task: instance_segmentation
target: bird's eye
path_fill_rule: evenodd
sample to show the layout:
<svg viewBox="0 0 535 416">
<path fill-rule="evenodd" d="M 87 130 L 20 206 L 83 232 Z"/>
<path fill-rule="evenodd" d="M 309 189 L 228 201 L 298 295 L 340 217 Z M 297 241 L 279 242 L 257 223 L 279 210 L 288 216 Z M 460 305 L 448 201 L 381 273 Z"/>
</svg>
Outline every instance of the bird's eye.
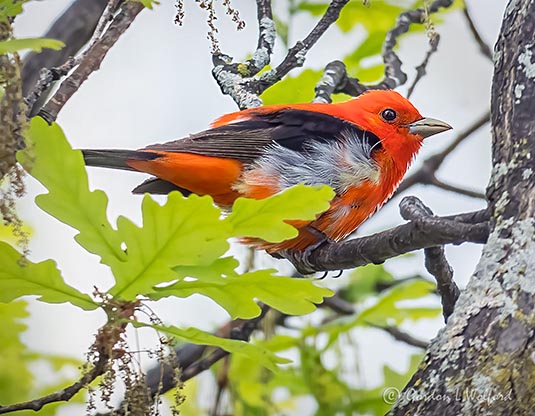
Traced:
<svg viewBox="0 0 535 416">
<path fill-rule="evenodd" d="M 394 121 L 397 117 L 397 114 L 395 110 L 388 108 L 386 109 L 385 109 L 381 112 L 381 116 L 385 121 L 390 122 Z"/>
</svg>

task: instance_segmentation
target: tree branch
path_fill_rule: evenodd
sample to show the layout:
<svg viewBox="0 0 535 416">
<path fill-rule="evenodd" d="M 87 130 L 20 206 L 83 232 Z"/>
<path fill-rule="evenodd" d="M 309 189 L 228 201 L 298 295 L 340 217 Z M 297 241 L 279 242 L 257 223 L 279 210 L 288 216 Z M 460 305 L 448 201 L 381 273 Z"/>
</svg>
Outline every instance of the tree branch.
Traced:
<svg viewBox="0 0 535 416">
<path fill-rule="evenodd" d="M 66 46 L 58 51 L 50 49 L 45 49 L 39 53 L 31 52 L 24 57 L 22 73 L 23 94 L 31 99 L 31 107 L 35 104 L 35 108 L 30 108 L 30 114 L 35 115 L 45 99 L 47 95 L 42 95 L 44 91 L 49 89 L 52 83 L 64 75 L 60 70 L 45 70 L 44 74 L 40 72 L 45 68 L 55 68 L 65 63 L 69 57 L 74 56 L 88 41 L 95 30 L 97 23 L 107 4 L 107 0 L 75 0 L 44 34 L 44 37 L 61 40 Z M 38 82 L 40 87 L 35 87 Z M 43 78 L 47 80 L 45 84 Z M 41 99 L 37 100 L 40 95 Z"/>
<path fill-rule="evenodd" d="M 488 59 L 492 62 L 493 60 L 491 48 L 489 46 L 482 38 L 473 21 L 468 9 L 468 5 L 464 2 L 463 12 L 463 16 L 464 16 L 469 26 L 469 28 L 473 36 L 479 47 L 481 53 Z"/>
<path fill-rule="evenodd" d="M 276 68 L 266 72 L 259 76 L 253 77 L 269 63 L 269 59 L 276 36 L 274 23 L 271 16 L 270 1 L 257 0 L 259 24 L 259 38 L 258 47 L 252 59 L 242 64 L 232 63 L 232 58 L 222 54 L 215 54 L 213 58 L 214 64 L 213 74 L 223 93 L 231 96 L 241 109 L 263 105 L 258 95 L 280 80 L 293 69 L 302 66 L 308 51 L 321 37 L 330 26 L 337 20 L 341 10 L 350 0 L 332 0 L 325 13 L 308 35 L 302 41 L 298 41 L 288 52 L 285 58 Z"/>
<path fill-rule="evenodd" d="M 335 243 L 326 243 L 313 251 L 305 260 L 300 253 L 290 252 L 283 253 L 283 257 L 291 261 L 300 273 L 309 274 L 317 271 L 338 270 L 357 267 L 371 263 L 379 264 L 390 258 L 420 249 L 448 244 L 461 244 L 466 242 L 483 243 L 487 242 L 489 225 L 486 221 L 473 224 L 456 220 L 456 216 L 450 217 L 433 217 L 421 218 L 382 232 L 368 236 Z M 418 198 L 408 196 L 401 201 L 400 206 L 402 210 L 411 205 Z"/>
<path fill-rule="evenodd" d="M 182 371 L 180 377 L 181 381 L 186 381 L 211 367 L 216 362 L 222 358 L 229 355 L 229 352 L 218 347 L 211 355 L 195 362 L 186 367 L 182 367 Z M 229 338 L 245 341 L 249 341 L 249 338 L 270 309 L 268 305 L 263 304 L 261 307 L 261 311 L 260 315 L 252 319 L 239 321 L 241 325 L 231 327 Z M 182 366 L 183 362 L 178 364 Z"/>
<path fill-rule="evenodd" d="M 269 65 L 276 38 L 275 24 L 273 18 L 270 0 L 257 0 L 257 15 L 259 30 L 259 34 L 256 51 L 253 53 L 252 58 L 242 63 L 233 63 L 230 56 L 220 53 L 214 53 L 212 60 L 214 65 L 212 72 L 214 78 L 220 87 L 222 92 L 228 95 L 236 102 L 240 109 L 255 107 L 262 105 L 262 102 L 256 93 L 252 92 L 245 84 L 247 79 L 255 75 L 266 66 Z"/>
<path fill-rule="evenodd" d="M 425 349 L 428 347 L 429 343 L 425 341 L 418 339 L 394 326 L 383 326 L 368 322 L 367 325 L 374 328 L 379 329 L 386 332 L 390 335 L 396 340 L 417 348 Z"/>
<path fill-rule="evenodd" d="M 0 406 L 0 414 L 4 414 L 22 410 L 29 410 L 38 411 L 48 404 L 63 401 L 69 401 L 72 397 L 105 372 L 109 361 L 109 357 L 103 349 L 99 355 L 99 359 L 92 369 L 83 376 L 82 378 L 71 385 L 59 391 L 43 397 L 29 401 L 5 406 Z"/>
<path fill-rule="evenodd" d="M 440 168 L 446 157 L 456 149 L 458 145 L 471 136 L 475 132 L 488 123 L 490 119 L 490 111 L 488 111 L 479 118 L 463 131 L 442 151 L 426 159 L 418 170 L 403 180 L 393 196 L 396 196 L 417 184 L 436 184 L 437 180 L 435 176 L 436 171 Z M 477 195 L 469 195 L 472 196 L 480 197 L 481 193 Z"/>
<path fill-rule="evenodd" d="M 434 247 L 428 247 L 424 249 L 425 261 L 425 266 L 429 273 L 434 277 L 437 282 L 437 290 L 442 302 L 444 318 L 446 322 L 448 318 L 453 312 L 454 306 L 459 296 L 460 292 L 453 278 L 453 270 L 446 259 L 443 246 L 436 246 Z M 408 197 L 404 199 L 405 203 L 401 205 L 401 214 L 404 219 L 409 220 L 416 220 L 428 218 L 433 216 L 433 212 L 418 199 L 415 197 Z"/>
<path fill-rule="evenodd" d="M 454 185 L 446 183 L 433 176 L 430 182 L 434 186 L 444 190 L 460 194 L 466 196 L 485 200 L 486 198 L 484 193 L 468 189 Z"/>
<path fill-rule="evenodd" d="M 409 88 L 407 92 L 407 98 L 410 98 L 416 86 L 419 82 L 426 74 L 426 69 L 432 55 L 437 51 L 438 45 L 440 41 L 440 35 L 436 32 L 431 32 L 429 35 L 429 48 L 421 64 L 416 67 L 417 74 Z"/>
<path fill-rule="evenodd" d="M 313 29 L 302 41 L 298 41 L 288 52 L 286 56 L 280 64 L 273 70 L 266 73 L 254 82 L 250 86 L 256 94 L 260 94 L 268 88 L 280 80 L 293 69 L 300 67 L 304 64 L 306 54 L 321 37 L 332 24 L 336 22 L 343 7 L 347 4 L 349 0 L 332 0 L 324 14 Z"/>
<path fill-rule="evenodd" d="M 325 67 L 324 75 L 316 87 L 316 93 L 315 102 L 332 102 L 331 93 L 344 93 L 351 96 L 357 96 L 370 89 L 393 89 L 407 82 L 407 75 L 401 70 L 402 62 L 394 50 L 397 44 L 399 37 L 407 32 L 412 24 L 421 24 L 425 22 L 429 14 L 437 12 L 441 8 L 447 8 L 453 4 L 453 0 L 435 0 L 428 9 L 422 8 L 401 13 L 397 18 L 395 27 L 387 33 L 382 50 L 382 55 L 385 68 L 384 78 L 380 83 L 373 85 L 363 85 L 357 78 L 353 78 L 348 75 L 344 64 L 339 61 L 332 62 Z M 436 48 L 438 43 L 438 34 L 430 37 L 431 48 L 423 62 L 419 67 L 420 74 L 415 83 L 422 77 L 430 56 Z"/>
<path fill-rule="evenodd" d="M 65 104 L 80 87 L 90 74 L 97 70 L 110 49 L 124 32 L 131 24 L 137 15 L 144 7 L 140 2 L 128 2 L 122 4 L 120 11 L 115 17 L 101 38 L 95 41 L 84 55 L 79 65 L 69 77 L 62 82 L 58 90 L 54 95 L 39 112 L 39 115 L 50 123 L 54 121 Z"/>
</svg>

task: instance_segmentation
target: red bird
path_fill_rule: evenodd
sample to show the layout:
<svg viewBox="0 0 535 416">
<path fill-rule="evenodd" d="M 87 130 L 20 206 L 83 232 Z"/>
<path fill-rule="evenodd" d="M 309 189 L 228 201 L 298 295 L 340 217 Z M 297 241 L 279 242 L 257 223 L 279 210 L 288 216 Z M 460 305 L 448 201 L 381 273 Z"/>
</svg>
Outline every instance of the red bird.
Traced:
<svg viewBox="0 0 535 416">
<path fill-rule="evenodd" d="M 301 251 L 315 247 L 327 238 L 337 242 L 350 234 L 392 195 L 421 146 L 424 138 L 451 129 L 447 123 L 422 116 L 409 101 L 394 91 L 372 90 L 348 101 L 334 104 L 314 103 L 264 106 L 224 115 L 213 123 L 209 129 L 183 139 L 161 144 L 155 144 L 139 150 L 83 150 L 86 165 L 131 170 L 148 173 L 155 176 L 134 189 L 134 193 L 166 194 L 175 189 L 185 194 L 211 195 L 217 205 L 228 207 L 240 196 L 262 199 L 300 183 L 311 185 L 327 184 L 333 188 L 336 194 L 328 210 L 313 221 L 291 222 L 299 231 L 298 237 L 278 243 L 255 240 L 250 243 L 273 254 L 283 250 Z"/>
</svg>

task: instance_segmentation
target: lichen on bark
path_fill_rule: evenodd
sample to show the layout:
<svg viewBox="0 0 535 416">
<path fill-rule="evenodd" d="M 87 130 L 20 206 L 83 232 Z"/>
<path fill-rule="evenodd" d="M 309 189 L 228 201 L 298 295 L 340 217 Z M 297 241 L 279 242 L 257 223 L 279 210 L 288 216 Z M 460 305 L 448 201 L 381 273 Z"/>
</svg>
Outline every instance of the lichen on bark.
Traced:
<svg viewBox="0 0 535 416">
<path fill-rule="evenodd" d="M 535 0 L 521 2 L 511 1 L 506 11 L 495 52 L 491 105 L 493 140 L 493 168 L 487 194 L 491 216 L 491 232 L 475 272 L 456 304 L 454 313 L 430 345 L 422 364 L 405 389 L 390 414 L 395 415 L 524 415 L 531 414 L 535 406 L 535 237 L 535 176 L 533 172 L 535 149 L 535 120 L 532 115 L 535 104 L 535 63 L 532 57 L 534 53 Z"/>
<path fill-rule="evenodd" d="M 26 108 L 22 94 L 22 83 L 20 73 L 21 62 L 17 53 L 0 55 L 0 217 L 3 223 L 12 227 L 13 233 L 19 238 L 19 243 L 26 252 L 27 236 L 22 227 L 22 222 L 16 213 L 15 202 L 25 193 L 25 189 L 23 180 L 24 172 L 16 163 L 16 151 L 23 146 L 24 136 L 27 126 Z M 0 40 L 10 39 L 12 32 L 10 22 L 0 22 Z"/>
</svg>

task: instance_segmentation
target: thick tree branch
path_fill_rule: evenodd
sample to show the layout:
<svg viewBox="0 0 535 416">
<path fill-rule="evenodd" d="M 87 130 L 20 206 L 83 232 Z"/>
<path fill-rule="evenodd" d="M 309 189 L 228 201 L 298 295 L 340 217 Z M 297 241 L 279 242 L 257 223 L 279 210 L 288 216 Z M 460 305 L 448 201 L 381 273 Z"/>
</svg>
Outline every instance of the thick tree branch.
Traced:
<svg viewBox="0 0 535 416">
<path fill-rule="evenodd" d="M 42 95 L 44 91 L 48 90 L 53 82 L 59 80 L 61 76 L 65 75 L 68 71 L 63 74 L 61 70 L 49 70 L 45 68 L 55 68 L 65 63 L 69 57 L 74 56 L 88 41 L 93 33 L 107 3 L 107 0 L 75 0 L 44 34 L 44 37 L 61 40 L 66 46 L 58 51 L 50 49 L 44 49 L 41 53 L 32 52 L 27 55 L 23 61 L 22 77 L 24 97 L 31 96 L 31 105 L 36 104 L 34 109 L 30 108 L 30 114 L 36 114 L 38 109 L 43 103 L 47 95 Z M 41 80 L 47 79 L 46 84 Z M 34 86 L 39 82 L 39 87 Z M 33 91 L 36 87 L 39 91 Z M 45 73 L 40 72 L 45 69 Z"/>
<path fill-rule="evenodd" d="M 242 63 L 233 63 L 230 56 L 219 53 L 213 54 L 213 62 L 214 66 L 212 73 L 219 86 L 224 94 L 228 94 L 238 105 L 240 109 L 255 107 L 262 105 L 262 102 L 256 93 L 252 92 L 251 89 L 246 87 L 246 79 L 255 75 L 266 66 L 269 65 L 276 38 L 275 23 L 273 19 L 271 5 L 271 0 L 257 0 L 257 14 L 259 33 L 256 51 L 253 53 L 252 58 Z"/>
<path fill-rule="evenodd" d="M 144 7 L 140 2 L 128 2 L 123 3 L 120 10 L 102 36 L 97 40 L 93 44 L 84 55 L 79 65 L 69 77 L 62 82 L 58 90 L 42 109 L 39 111 L 39 115 L 50 123 L 54 121 L 65 104 L 80 87 L 90 74 L 99 69 L 101 63 L 110 49 L 124 32 L 131 24 L 137 15 Z"/>
<path fill-rule="evenodd" d="M 425 261 L 425 266 L 428 271 L 437 280 L 437 290 L 442 302 L 443 310 L 443 315 L 446 321 L 453 311 L 460 292 L 453 278 L 453 270 L 446 259 L 443 246 L 437 246 L 433 247 L 428 247 L 424 249 Z M 407 197 L 401 207 L 401 214 L 404 219 L 409 220 L 415 220 L 432 217 L 434 213 L 418 199 L 414 197 Z"/>
<path fill-rule="evenodd" d="M 326 243 L 316 249 L 305 259 L 298 253 L 290 252 L 284 253 L 284 257 L 291 261 L 302 274 L 309 274 L 317 271 L 338 270 L 357 267 L 371 263 L 379 264 L 390 258 L 398 256 L 415 250 L 448 244 L 461 244 L 466 242 L 485 243 L 488 237 L 488 222 L 483 222 L 472 224 L 455 220 L 454 217 L 435 217 L 421 218 L 380 233 L 336 243 Z M 400 204 L 402 211 L 418 198 L 412 197 L 403 199 Z"/>
<path fill-rule="evenodd" d="M 260 94 L 268 88 L 280 80 L 293 69 L 300 67 L 304 64 L 306 54 L 321 37 L 332 24 L 336 22 L 343 7 L 347 4 L 349 0 L 332 0 L 327 9 L 322 17 L 311 31 L 302 41 L 298 41 L 288 52 L 288 53 L 281 63 L 273 70 L 268 72 L 257 80 L 251 87 L 255 93 Z"/>
<path fill-rule="evenodd" d="M 268 88 L 280 80 L 293 69 L 303 65 L 306 54 L 332 24 L 337 20 L 341 10 L 349 0 L 332 0 L 325 13 L 308 35 L 302 41 L 298 41 L 288 52 L 285 58 L 276 68 L 254 77 L 257 73 L 269 63 L 269 59 L 275 39 L 275 26 L 271 16 L 270 2 L 257 0 L 259 23 L 259 38 L 258 47 L 252 59 L 243 64 L 232 63 L 232 58 L 226 55 L 220 54 L 214 55 L 214 64 L 213 75 L 221 88 L 222 92 L 231 96 L 241 109 L 258 106 L 263 103 L 258 96 Z"/>
</svg>

